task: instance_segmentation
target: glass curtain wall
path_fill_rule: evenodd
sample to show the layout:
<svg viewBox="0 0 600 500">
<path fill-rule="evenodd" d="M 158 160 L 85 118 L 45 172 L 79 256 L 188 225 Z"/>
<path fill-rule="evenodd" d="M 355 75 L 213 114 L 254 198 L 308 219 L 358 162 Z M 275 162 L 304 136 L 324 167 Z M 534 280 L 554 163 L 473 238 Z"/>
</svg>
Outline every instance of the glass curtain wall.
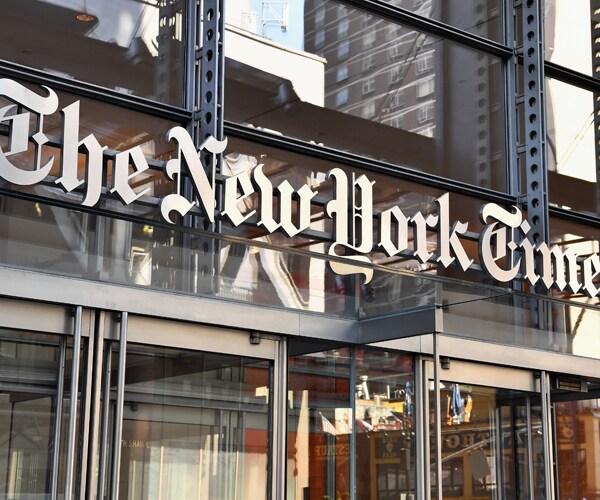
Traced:
<svg viewBox="0 0 600 500">
<path fill-rule="evenodd" d="M 512 390 L 442 381 L 440 385 L 441 461 L 441 481 L 437 480 L 435 472 L 436 468 L 434 394 L 431 386 L 429 403 L 431 431 L 431 496 L 435 498 L 437 488 L 441 487 L 441 498 L 475 499 L 506 499 L 545 498 L 546 479 L 544 469 L 544 451 L 540 401 L 539 396 Z"/>
<path fill-rule="evenodd" d="M 70 401 L 72 342 L 60 336 L 30 332 L 0 329 L 0 497 L 9 500 L 43 498 L 50 498 L 51 494 L 64 495 L 65 489 L 67 459 L 66 455 Z M 80 395 L 85 369 L 82 365 L 79 375 Z M 76 452 L 75 461 L 82 458 L 79 446 Z M 78 396 L 78 406 L 82 396 Z"/>
<path fill-rule="evenodd" d="M 118 498 L 134 500 L 140 499 L 228 499 L 267 498 L 269 475 L 270 381 L 272 377 L 270 362 L 228 355 L 131 344 L 127 346 Z M 112 353 L 112 372 L 117 373 L 118 355 Z"/>
<path fill-rule="evenodd" d="M 341 347 L 325 350 L 311 350 L 310 344 L 292 345 L 292 351 L 297 351 L 289 359 L 288 386 L 289 391 L 288 432 L 287 498 L 297 500 L 330 498 L 335 499 L 366 498 L 377 499 L 416 498 L 416 484 L 414 398 L 414 374 L 413 357 L 407 354 L 364 348 Z M 351 493 L 354 485 L 355 495 Z"/>
</svg>

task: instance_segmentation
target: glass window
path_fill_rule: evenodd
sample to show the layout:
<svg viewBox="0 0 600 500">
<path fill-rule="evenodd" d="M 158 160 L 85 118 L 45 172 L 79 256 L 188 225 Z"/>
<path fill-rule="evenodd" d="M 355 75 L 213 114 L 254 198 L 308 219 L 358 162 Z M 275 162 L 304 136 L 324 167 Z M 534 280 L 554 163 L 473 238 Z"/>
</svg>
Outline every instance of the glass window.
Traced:
<svg viewBox="0 0 600 500">
<path fill-rule="evenodd" d="M 223 175 L 241 174 L 249 171 L 259 163 L 263 164 L 263 171 L 275 187 L 285 180 L 297 190 L 309 180 L 312 189 L 317 190 L 322 200 L 332 199 L 334 192 L 333 180 L 325 175 L 334 167 L 342 169 L 350 179 L 353 173 L 357 179 L 364 173 L 373 184 L 373 199 L 375 214 L 396 206 L 408 217 L 413 217 L 420 211 L 425 217 L 438 213 L 435 200 L 445 192 L 385 175 L 369 172 L 245 141 L 230 138 L 223 165 Z M 235 285 L 239 289 L 245 286 L 249 297 L 269 295 L 272 304 L 296 304 L 308 310 L 344 315 L 345 306 L 355 307 L 345 302 L 355 291 L 352 279 L 333 274 L 325 262 L 315 259 L 309 264 L 308 259 L 281 251 L 275 252 L 278 258 L 259 248 L 249 252 L 241 247 L 238 252 L 223 253 L 221 279 Z M 429 303 L 435 299 L 435 285 L 429 280 L 402 279 L 397 275 L 381 271 L 374 274 L 371 287 L 361 288 L 361 311 L 365 314 L 378 314 Z M 289 237 L 279 232 L 270 234 L 256 227 L 240 225 L 235 228 L 225 221 L 223 228 L 233 235 L 270 243 L 280 248 L 300 248 L 325 256 L 328 251 L 328 242 L 333 236 L 333 219 L 324 216 L 324 206 L 312 205 L 310 234 Z M 369 255 L 372 262 L 395 269 L 479 281 L 487 280 L 483 273 L 472 270 L 466 273 L 453 266 L 446 269 L 432 261 L 421 265 L 414 257 L 414 239 L 410 238 L 408 251 L 391 257 L 378 250 Z M 469 231 L 480 232 L 483 228 L 478 216 L 482 204 L 479 200 L 450 192 L 449 220 L 467 222 Z M 244 200 L 243 214 L 259 208 L 259 194 L 254 193 Z M 476 242 L 460 239 L 469 258 L 479 262 Z M 437 232 L 427 232 L 427 247 L 436 248 Z M 357 227 L 353 231 L 378 233 L 378 229 L 361 230 Z M 404 109 L 400 107 L 398 121 L 402 123 L 400 116 Z M 257 281 L 260 288 L 252 288 Z"/>
<path fill-rule="evenodd" d="M 504 498 L 543 498 L 545 479 L 543 464 L 543 441 L 540 400 L 538 395 L 512 390 L 443 381 L 440 385 L 441 450 L 440 448 L 442 498 L 473 498 L 492 500 L 500 495 Z M 434 422 L 433 380 L 430 384 L 430 421 Z M 435 437 L 434 427 L 430 426 L 431 445 L 434 450 Z M 436 476 L 432 475 L 432 498 L 437 486 Z M 435 453 L 431 453 L 431 471 L 434 469 Z M 529 481 L 529 470 L 533 471 L 534 477 Z"/>
<path fill-rule="evenodd" d="M 270 362 L 220 354 L 141 346 L 132 344 L 127 347 L 126 373 L 120 471 L 119 497 L 134 500 L 149 498 L 162 498 L 166 500 L 220 498 L 224 499 L 267 498 L 269 441 Z M 119 357 L 113 354 L 113 363 Z"/>
<path fill-rule="evenodd" d="M 338 36 L 342 37 L 347 35 L 348 34 L 349 26 L 349 18 L 347 17 L 341 17 L 338 25 L 337 32 Z"/>
<path fill-rule="evenodd" d="M 322 47 L 325 42 L 325 32 L 321 30 L 320 30 L 316 32 L 315 37 L 315 46 L 319 48 Z"/>
<path fill-rule="evenodd" d="M 363 118 L 368 118 L 372 117 L 375 113 L 375 104 L 372 100 L 371 102 L 368 102 L 363 105 L 362 114 Z"/>
<path fill-rule="evenodd" d="M 390 105 L 391 109 L 394 109 L 401 106 L 403 103 L 404 98 L 404 94 L 400 89 L 398 92 L 394 93 L 390 102 Z"/>
<path fill-rule="evenodd" d="M 317 8 L 315 15 L 315 19 L 314 21 L 316 26 L 321 26 L 324 24 L 325 18 L 325 6 L 323 5 Z"/>
<path fill-rule="evenodd" d="M 503 29 L 503 0 L 485 0 L 474 2 L 466 2 L 462 0 L 444 0 L 440 2 L 435 0 L 382 0 L 387 3 L 410 11 L 421 16 L 437 20 L 473 34 L 501 42 L 504 40 Z M 563 0 L 563 2 L 568 3 L 572 0 Z"/>
<path fill-rule="evenodd" d="M 289 405 L 287 427 L 287 499 L 294 500 L 335 498 L 350 498 L 350 435 L 353 427 L 350 397 L 350 348 L 331 349 L 323 351 L 322 347 L 307 345 L 301 354 L 294 353 L 295 349 L 292 345 L 288 366 L 288 381 Z"/>
<path fill-rule="evenodd" d="M 348 78 L 348 68 L 345 64 L 344 66 L 340 66 L 337 70 L 336 75 L 336 81 L 338 82 L 344 80 Z"/>
<path fill-rule="evenodd" d="M 77 125 L 77 131 L 72 135 L 80 141 L 92 134 L 97 141 L 100 148 L 104 146 L 114 151 L 125 151 L 135 147 L 141 148 L 142 154 L 152 164 L 153 160 L 166 161 L 175 154 L 173 143 L 166 141 L 166 131 L 179 124 L 123 108 L 57 91 L 58 111 L 79 103 L 79 112 L 72 108 L 68 121 L 73 126 Z M 55 139 L 40 148 L 40 164 L 44 164 L 54 156 L 51 170 L 44 183 L 31 186 L 15 186 L 0 177 L 0 187 L 11 190 L 29 193 L 79 204 L 88 196 L 88 187 L 94 184 L 91 180 L 68 193 L 63 192 L 54 182 L 60 177 L 61 158 L 65 145 L 59 148 L 57 143 L 63 135 L 64 120 L 59 111 L 44 117 L 42 130 L 44 134 Z M 113 188 L 113 173 L 114 161 L 87 163 L 85 154 L 80 150 L 77 159 L 77 171 L 78 179 L 96 178 L 106 188 Z M 155 197 L 172 192 L 173 185 L 155 163 L 147 171 L 136 177 L 137 184 L 135 190 L 148 189 L 147 197 Z M 33 170 L 37 160 L 36 145 L 31 139 L 26 150 L 9 156 L 11 162 L 15 167 L 25 170 Z M 141 211 L 149 219 L 159 215 L 158 207 L 135 208 L 133 203 L 125 210 Z M 115 197 L 108 196 L 103 207 L 123 212 L 123 204 Z M 0 133 L 0 147 L 5 153 L 9 150 L 7 136 Z M 38 86 L 29 84 L 24 85 L 38 94 L 45 92 Z M 12 104 L 8 99 L 0 95 L 0 108 Z M 16 108 L 8 112 L 7 116 L 19 115 Z M 30 133 L 38 132 L 32 124 Z"/>
<path fill-rule="evenodd" d="M 419 56 L 416 60 L 416 74 L 420 74 L 424 73 L 433 68 L 433 55 L 425 55 L 423 56 Z"/>
<path fill-rule="evenodd" d="M 597 113 L 600 108 L 600 100 L 593 93 L 554 79 L 546 79 L 545 105 L 546 109 L 547 151 L 549 198 L 551 203 L 566 208 L 600 214 L 600 198 L 598 192 L 597 130 L 600 125 Z"/>
<path fill-rule="evenodd" d="M 350 45 L 348 40 L 341 40 L 338 45 L 337 52 L 337 56 L 340 60 L 341 59 L 348 57 L 349 51 L 349 45 Z"/>
<path fill-rule="evenodd" d="M 100 2 L 84 2 L 72 0 L 45 0 L 35 1 L 5 0 L 0 18 L 0 30 L 3 34 L 3 42 L 0 46 L 0 58 L 23 65 L 40 69 L 47 73 L 96 84 L 123 92 L 179 106 L 183 105 L 184 37 L 184 1 L 169 2 L 150 0 L 142 2 L 134 0 L 108 0 Z"/>
<path fill-rule="evenodd" d="M 412 29 L 396 30 L 397 24 L 346 6 L 343 18 L 337 17 L 336 0 L 326 0 L 328 15 L 324 47 L 315 47 L 313 34 L 305 32 L 305 27 L 313 26 L 315 1 L 308 0 L 301 6 L 297 6 L 297 17 L 290 16 L 287 34 L 273 39 L 259 38 L 251 42 L 272 54 L 267 63 L 264 57 L 244 61 L 243 66 L 230 59 L 225 70 L 226 116 L 229 120 L 308 141 L 315 141 L 329 147 L 360 154 L 418 170 L 446 176 L 457 180 L 500 191 L 506 190 L 506 133 L 504 64 L 501 60 L 447 40 L 441 40 Z M 394 94 L 400 90 L 404 92 L 404 114 L 401 127 L 391 126 Z M 337 37 L 338 24 L 348 22 L 352 28 L 352 36 Z M 375 98 L 375 113 L 363 118 L 363 104 Z M 348 78 L 340 82 L 338 69 L 348 66 Z M 376 82 L 366 84 L 361 71 L 363 67 Z M 351 88 L 347 101 L 340 98 L 340 92 L 345 87 Z M 282 88 L 286 88 L 286 106 L 280 104 Z M 423 128 L 423 116 L 432 116 L 431 124 Z M 392 29 L 398 35 L 387 41 L 385 33 Z M 417 150 L 422 152 L 418 159 L 407 157 Z M 367 49 L 362 46 L 365 40 L 374 45 Z M 282 44 L 295 51 L 283 51 Z M 421 106 L 430 106 L 427 110 L 419 110 Z M 445 126 L 437 122 L 443 118 Z"/>
<path fill-rule="evenodd" d="M 376 38 L 376 33 L 375 29 L 371 28 L 365 31 L 363 35 L 362 44 L 363 44 L 363 48 L 370 48 L 374 45 Z"/>
<path fill-rule="evenodd" d="M 600 428 L 600 399 L 593 397 L 576 401 L 559 401 L 554 403 L 556 419 L 556 433 L 558 485 L 562 496 L 566 498 L 593 498 L 594 492 L 598 490 L 598 479 L 594 473 L 597 454 L 600 449 L 600 440 L 596 431 Z M 592 395 L 599 388 L 590 384 L 590 391 Z"/>
<path fill-rule="evenodd" d="M 336 106 L 340 106 L 347 103 L 349 98 L 349 92 L 348 88 L 344 88 L 340 90 L 339 90 L 336 95 Z"/>
<path fill-rule="evenodd" d="M 373 78 L 369 78 L 362 82 L 362 94 L 365 95 L 375 91 L 375 79 Z"/>
<path fill-rule="evenodd" d="M 596 34 L 598 20 L 597 7 L 597 2 L 590 0 L 544 0 L 544 38 L 545 60 L 552 62 L 594 77 L 599 77 L 600 66 L 600 41 Z"/>
<path fill-rule="evenodd" d="M 53 462 L 53 455 L 56 445 L 56 423 L 59 399 L 57 395 L 61 348 L 58 336 L 0 329 L 0 420 L 0 486 L 3 498 L 46 498 L 52 490 L 53 477 L 58 476 L 57 486 L 60 498 L 64 491 L 68 420 L 70 401 L 70 382 L 65 382 L 63 395 L 59 461 L 55 469 Z M 72 365 L 72 348 L 67 346 L 65 354 L 67 371 Z M 71 380 L 71 373 L 67 372 L 65 380 Z M 80 373 L 84 373 L 83 366 Z"/>
<path fill-rule="evenodd" d="M 422 98 L 433 94 L 434 90 L 434 82 L 433 77 L 429 79 L 423 80 L 417 83 L 416 92 L 418 98 Z"/>
<path fill-rule="evenodd" d="M 558 218 L 553 216 L 550 221 L 550 241 L 549 246 L 556 245 L 564 252 L 570 250 L 581 257 L 600 253 L 600 229 Z M 578 309 L 566 313 L 565 323 L 570 332 L 573 332 L 573 339 L 569 341 L 574 353 L 582 355 L 590 355 L 597 356 L 600 360 L 600 351 L 592 339 L 596 331 L 600 331 L 600 324 L 596 315 L 588 314 L 582 315 Z M 553 291 L 553 295 L 569 300 L 586 304 L 600 305 L 600 296 L 590 298 L 581 293 L 571 293 L 567 287 L 563 292 Z M 576 283 L 583 283 L 580 266 L 577 266 Z"/>
<path fill-rule="evenodd" d="M 355 353 L 355 369 L 356 377 L 353 385 L 355 398 L 356 468 L 356 498 L 416 498 L 416 469 L 414 387 L 414 369 L 412 356 L 400 353 L 365 349 L 357 349 Z"/>
</svg>

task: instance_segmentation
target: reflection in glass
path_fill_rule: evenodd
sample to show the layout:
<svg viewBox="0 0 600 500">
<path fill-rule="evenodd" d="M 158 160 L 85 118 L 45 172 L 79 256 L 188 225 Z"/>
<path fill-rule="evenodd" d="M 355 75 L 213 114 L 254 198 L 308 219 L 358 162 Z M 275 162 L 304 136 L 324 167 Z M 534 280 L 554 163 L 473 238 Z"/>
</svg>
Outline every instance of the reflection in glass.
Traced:
<svg viewBox="0 0 600 500">
<path fill-rule="evenodd" d="M 578 401 L 568 401 L 570 395 L 565 395 L 567 400 L 554 403 L 556 419 L 556 447 L 558 479 L 557 477 L 560 498 L 594 498 L 600 490 L 600 484 L 597 472 L 600 468 L 598 461 L 600 446 L 600 439 L 597 432 L 600 427 L 600 404 L 597 398 L 592 397 Z"/>
<path fill-rule="evenodd" d="M 0 18 L 0 30 L 3 35 L 3 42 L 0 46 L 0 58 L 15 63 L 40 69 L 45 72 L 69 79 L 76 79 L 114 89 L 126 94 L 132 94 L 179 106 L 183 105 L 184 36 L 184 1 L 124 0 L 82 1 L 72 0 L 3 0 L 3 14 Z"/>
<path fill-rule="evenodd" d="M 225 355 L 131 345 L 127 349 L 125 400 L 121 449 L 121 463 L 119 497 L 132 500 L 143 499 L 211 499 L 236 500 L 267 497 L 268 436 L 270 380 L 270 362 Z"/>
<path fill-rule="evenodd" d="M 593 93 L 553 79 L 546 79 L 547 155 L 550 202 L 565 208 L 590 212 L 596 214 L 600 213 L 598 190 L 598 169 L 596 157 L 596 125 L 594 109 L 598 106 Z"/>
<path fill-rule="evenodd" d="M 542 498 L 545 486 L 540 399 L 524 393 L 509 390 L 455 383 L 444 381 L 441 385 L 440 401 L 442 434 L 441 451 L 442 472 L 441 485 L 443 497 L 467 499 L 472 498 L 488 499 L 505 498 L 509 499 L 532 498 Z M 435 438 L 432 430 L 430 441 L 432 447 L 431 458 L 431 470 L 433 475 L 435 455 Z M 430 391 L 430 411 L 433 411 L 433 391 Z M 531 406 L 530 418 L 531 428 L 528 423 L 528 401 Z M 433 491 L 438 486 L 434 475 L 432 479 Z M 435 422 L 433 412 L 430 421 Z M 534 489 L 530 492 L 530 483 Z M 530 479 L 530 469 L 533 475 Z"/>
<path fill-rule="evenodd" d="M 549 61 L 583 73 L 587 75 L 598 77 L 598 39 L 593 37 L 594 25 L 598 22 L 597 3 L 593 0 L 544 0 L 544 39 L 545 59 Z"/>
<path fill-rule="evenodd" d="M 414 384 L 413 356 L 399 353 L 375 350 L 357 349 L 355 353 L 355 394 L 356 472 L 356 498 L 369 498 L 382 500 L 404 498 L 416 498 L 416 478 Z"/>
<path fill-rule="evenodd" d="M 497 190 L 505 190 L 506 182 L 503 70 L 500 59 L 428 35 L 333 1 L 308 1 L 289 3 L 289 16 L 279 25 L 249 23 L 242 7 L 228 10 L 230 50 L 226 50 L 226 119 L 376 158 Z"/>
<path fill-rule="evenodd" d="M 69 390 L 70 384 L 66 383 L 62 406 L 61 432 L 58 443 L 56 439 L 57 397 L 60 351 L 59 338 L 55 336 L 0 329 L 0 430 L 0 496 L 7 499 L 44 498 L 52 491 L 52 482 L 55 477 L 59 495 L 64 491 L 69 404 L 70 397 Z M 66 347 L 65 380 L 71 380 L 70 369 L 73 349 Z M 53 455 L 58 444 L 60 444 L 57 467 L 53 466 Z"/>
<path fill-rule="evenodd" d="M 466 2 L 462 0 L 383 0 L 387 3 L 410 11 L 421 16 L 437 20 L 476 35 L 502 42 L 503 37 L 502 0 L 489 0 L 474 2 Z"/>
<path fill-rule="evenodd" d="M 287 427 L 288 436 L 287 491 L 287 500 L 314 500 L 328 498 L 345 500 L 350 498 L 350 434 L 352 430 L 352 411 L 350 401 L 350 350 L 346 348 L 319 351 L 317 346 L 299 345 L 297 349 L 292 348 L 289 360 L 288 387 L 290 398 Z M 297 350 L 309 352 L 295 354 Z"/>
</svg>

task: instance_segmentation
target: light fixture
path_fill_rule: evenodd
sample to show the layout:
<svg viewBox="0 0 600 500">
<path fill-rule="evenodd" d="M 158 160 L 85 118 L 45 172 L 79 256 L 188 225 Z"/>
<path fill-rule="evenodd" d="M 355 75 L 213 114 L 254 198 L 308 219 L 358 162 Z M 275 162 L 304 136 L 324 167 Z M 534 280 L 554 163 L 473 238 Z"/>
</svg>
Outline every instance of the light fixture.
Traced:
<svg viewBox="0 0 600 500">
<path fill-rule="evenodd" d="M 88 1 L 84 0 L 83 11 L 76 15 L 76 19 L 82 22 L 90 22 L 95 20 L 95 17 L 89 14 L 87 8 L 87 2 Z"/>
<path fill-rule="evenodd" d="M 79 13 L 76 17 L 76 19 L 82 22 L 90 22 L 95 20 L 95 17 L 91 15 L 84 12 L 83 13 Z"/>
</svg>

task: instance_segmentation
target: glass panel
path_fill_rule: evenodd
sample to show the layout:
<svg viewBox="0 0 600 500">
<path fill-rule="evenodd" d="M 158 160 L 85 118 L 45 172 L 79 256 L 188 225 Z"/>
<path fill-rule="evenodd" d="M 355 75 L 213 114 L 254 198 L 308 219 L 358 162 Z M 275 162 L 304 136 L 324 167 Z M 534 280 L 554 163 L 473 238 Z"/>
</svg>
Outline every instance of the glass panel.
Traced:
<svg viewBox="0 0 600 500">
<path fill-rule="evenodd" d="M 422 16 L 441 21 L 476 35 L 502 42 L 503 38 L 503 14 L 502 9 L 504 3 L 500 0 L 468 1 L 460 0 L 383 0 L 387 3 L 410 11 Z"/>
<path fill-rule="evenodd" d="M 72 0 L 37 0 L 33 1 L 3 0 L 3 14 L 0 18 L 0 30 L 3 34 L 3 42 L 0 46 L 0 58 L 67 78 L 81 80 L 131 94 L 179 106 L 183 105 L 184 31 L 184 0 L 159 1 L 113 0 L 98 1 Z"/>
<path fill-rule="evenodd" d="M 587 399 L 576 401 L 561 401 L 554 404 L 556 419 L 556 448 L 558 477 L 557 479 L 560 498 L 583 498 L 592 499 L 598 496 L 600 486 L 598 458 L 600 447 L 600 440 L 598 432 L 600 428 L 600 400 L 592 395 Z M 596 391 L 599 387 L 593 386 Z"/>
<path fill-rule="evenodd" d="M 57 391 L 60 351 L 59 336 L 0 329 L 0 425 L 0 496 L 7 499 L 44 498 L 52 489 L 53 476 L 57 476 L 58 494 L 64 493 L 68 421 L 70 398 L 70 386 L 72 359 L 72 348 L 67 345 L 65 361 L 65 390 L 63 399 L 58 469 L 53 468 L 53 455 L 56 444 L 55 433 L 57 414 Z M 79 384 L 82 388 L 84 370 L 82 365 Z M 85 356 L 86 341 L 80 355 Z M 78 452 L 75 460 L 81 459 Z"/>
<path fill-rule="evenodd" d="M 26 335 L 17 341 L 13 332 L 0 329 L 0 355 L 2 362 L 0 370 L 0 490 L 8 499 L 41 496 L 50 490 L 52 473 L 52 456 L 54 437 L 54 427 L 59 353 L 58 342 L 55 337 L 40 335 Z"/>
<path fill-rule="evenodd" d="M 175 153 L 174 143 L 166 141 L 166 132 L 177 123 L 115 106 L 57 91 L 60 111 L 79 101 L 79 111 L 68 115 L 71 125 L 77 128 L 76 140 L 84 142 L 91 133 L 98 142 L 90 141 L 92 148 L 104 147 L 114 151 L 126 151 L 138 146 L 151 167 L 130 182 L 136 192 L 148 191 L 143 200 L 172 193 L 173 186 L 161 170 L 162 162 L 171 159 Z M 30 139 L 26 151 L 9 155 L 9 162 L 21 170 L 33 170 L 35 165 L 43 165 L 52 160 L 52 169 L 43 182 L 32 186 L 16 186 L 0 177 L 0 188 L 58 199 L 71 203 L 79 204 L 84 202 L 97 183 L 101 183 L 105 189 L 103 199 L 98 202 L 91 201 L 95 206 L 112 207 L 119 212 L 123 212 L 123 204 L 115 197 L 106 194 L 114 185 L 114 161 L 106 158 L 101 162 L 87 162 L 89 155 L 83 153 L 84 148 L 80 147 L 77 159 L 77 179 L 88 180 L 81 187 L 66 193 L 54 183 L 59 177 L 63 150 L 69 147 L 62 144 L 64 120 L 58 111 L 53 114 L 45 116 L 43 120 L 32 112 L 30 116 L 30 134 L 35 134 L 40 129 L 50 140 L 40 148 Z M 0 131 L 0 147 L 4 153 L 10 152 L 8 129 L 3 127 Z M 38 94 L 44 94 L 44 90 L 39 86 L 19 82 Z M 16 107 L 7 112 L 7 118 L 24 112 Z M 14 104 L 4 97 L 0 97 L 0 108 Z M 144 208 L 141 213 L 151 212 L 151 208 Z M 10 126 L 11 121 L 5 120 L 5 124 Z"/>
<path fill-rule="evenodd" d="M 600 19 L 598 15 L 598 4 L 596 0 L 544 0 L 544 44 L 546 60 L 569 68 L 591 76 L 598 77 L 598 55 L 599 41 L 595 36 L 596 24 Z"/>
<path fill-rule="evenodd" d="M 368 498 L 384 500 L 403 498 L 416 498 L 416 469 L 414 389 L 414 375 L 413 356 L 404 354 L 377 350 L 356 349 L 355 360 L 356 458 L 356 498 Z"/>
<path fill-rule="evenodd" d="M 127 350 L 125 398 L 121 455 L 119 498 L 180 500 L 184 498 L 207 499 L 224 499 L 266 498 L 268 478 L 270 362 L 234 356 L 130 345 Z"/>
<path fill-rule="evenodd" d="M 442 381 L 441 386 L 440 402 L 442 434 L 441 452 L 442 472 L 441 484 L 443 497 L 466 499 L 474 498 L 487 499 L 505 498 L 509 499 L 532 498 L 543 498 L 543 451 L 540 418 L 532 418 L 530 429 L 528 423 L 528 395 L 517 391 Z M 533 460 L 535 494 L 530 492 L 529 469 Z M 434 471 L 435 437 L 433 433 L 430 438 L 432 463 L 430 470 Z M 540 407 L 532 406 L 532 415 L 539 415 Z M 430 390 L 430 410 L 433 411 L 433 390 Z M 530 431 L 533 442 L 529 441 Z M 433 477 L 434 489 L 436 485 Z"/>
<path fill-rule="evenodd" d="M 231 18 L 226 49 L 225 89 L 227 101 L 226 119 L 335 148 L 358 153 L 418 170 L 497 190 L 506 189 L 505 131 L 503 66 L 500 59 L 414 30 L 365 13 L 332 0 L 322 2 L 293 2 L 290 6 L 289 22 L 244 24 L 246 17 L 234 9 L 227 10 Z"/>
<path fill-rule="evenodd" d="M 287 433 L 288 431 L 287 500 L 350 499 L 350 434 L 352 430 L 352 411 L 350 401 L 350 351 L 347 347 L 317 352 L 318 346 L 298 343 L 297 346 L 290 345 L 292 355 L 289 359 L 288 388 L 290 395 L 290 407 L 288 411 Z M 295 354 L 303 350 L 305 354 Z"/>
<path fill-rule="evenodd" d="M 275 244 L 280 247 L 300 248 L 321 253 L 327 252 L 327 245 L 333 235 L 333 219 L 324 215 L 324 200 L 335 200 L 336 194 L 333 179 L 327 179 L 327 173 L 335 168 L 345 171 L 349 179 L 365 175 L 373 184 L 372 192 L 374 215 L 396 206 L 408 217 L 413 217 L 418 211 L 425 217 L 437 213 L 436 199 L 444 195 L 444 191 L 385 175 L 346 166 L 246 141 L 230 139 L 223 163 L 223 174 L 230 176 L 248 172 L 258 164 L 263 164 L 263 171 L 274 185 L 287 181 L 297 190 L 306 183 L 319 194 L 311 206 L 311 235 L 290 237 L 280 232 L 269 234 L 262 228 L 243 224 L 236 227 L 225 224 L 233 234 Z M 401 254 L 388 257 L 381 248 L 375 248 L 371 255 L 374 262 L 396 269 L 418 271 L 456 277 L 466 275 L 451 268 L 445 269 L 432 263 L 420 264 L 414 257 L 414 236 L 409 230 L 408 242 L 409 250 Z M 477 215 L 481 206 L 481 200 L 450 192 L 450 221 L 458 220 L 468 223 L 468 231 L 479 232 L 483 227 Z M 259 209 L 260 201 L 259 193 L 255 192 L 238 205 L 243 215 Z M 476 263 L 479 259 L 475 241 L 461 240 L 466 252 Z M 437 235 L 432 232 L 427 234 L 428 245 L 433 248 L 437 243 Z M 379 231 L 375 220 L 373 231 L 373 242 L 379 243 Z"/>
<path fill-rule="evenodd" d="M 598 170 L 600 163 L 596 157 L 598 151 L 597 142 L 600 137 L 597 131 L 600 124 L 594 111 L 600 103 L 593 93 L 553 79 L 546 79 L 547 154 L 549 191 L 550 202 L 564 208 L 592 213 L 596 215 L 600 214 L 600 202 L 598 178 Z"/>
</svg>

